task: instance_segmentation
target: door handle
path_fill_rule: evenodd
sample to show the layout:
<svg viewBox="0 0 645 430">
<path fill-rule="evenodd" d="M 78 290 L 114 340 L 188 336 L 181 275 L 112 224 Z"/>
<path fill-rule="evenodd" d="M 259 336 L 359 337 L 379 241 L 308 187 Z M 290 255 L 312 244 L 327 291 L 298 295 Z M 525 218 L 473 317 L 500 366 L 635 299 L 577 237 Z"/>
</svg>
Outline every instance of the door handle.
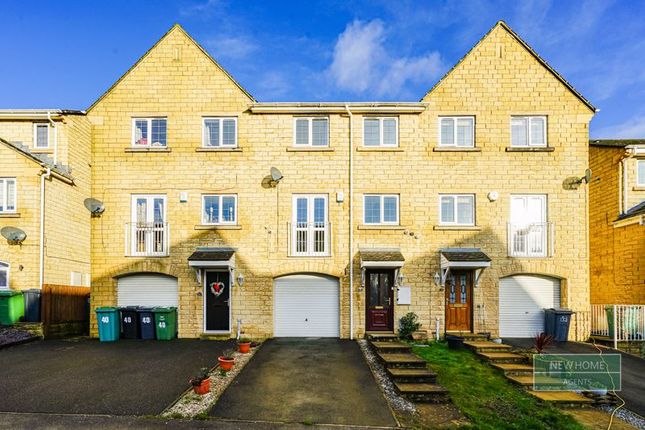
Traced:
<svg viewBox="0 0 645 430">
<path fill-rule="evenodd" d="M 392 298 L 388 297 L 388 306 L 391 306 L 391 299 Z"/>
</svg>

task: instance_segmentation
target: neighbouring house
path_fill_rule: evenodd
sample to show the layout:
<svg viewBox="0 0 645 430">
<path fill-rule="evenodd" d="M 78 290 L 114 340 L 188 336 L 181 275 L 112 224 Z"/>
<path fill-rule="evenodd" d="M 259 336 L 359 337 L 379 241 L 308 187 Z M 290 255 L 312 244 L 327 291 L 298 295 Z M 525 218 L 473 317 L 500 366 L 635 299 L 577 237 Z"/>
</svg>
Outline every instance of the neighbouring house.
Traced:
<svg viewBox="0 0 645 430">
<path fill-rule="evenodd" d="M 605 310 L 605 305 L 615 305 L 618 340 L 642 340 L 645 329 L 645 139 L 639 140 L 590 140 L 590 165 L 594 179 L 590 185 L 590 247 L 591 298 L 594 320 L 593 333 L 609 335 Z"/>
<path fill-rule="evenodd" d="M 506 337 L 531 337 L 544 329 L 543 308 L 568 307 L 574 311 L 570 338 L 584 340 L 590 333 L 588 202 L 587 186 L 578 180 L 589 166 L 588 125 L 596 109 L 503 22 L 498 22 L 419 102 L 273 103 L 257 101 L 177 24 L 86 111 L 92 126 L 92 195 L 104 201 L 105 214 L 91 220 L 92 308 L 107 305 L 177 305 L 180 337 L 230 337 L 240 328 L 249 336 L 361 337 L 366 331 L 396 331 L 399 318 L 410 311 L 418 314 L 425 330 L 487 332 Z M 93 315 L 91 334 L 98 333 Z"/>
</svg>

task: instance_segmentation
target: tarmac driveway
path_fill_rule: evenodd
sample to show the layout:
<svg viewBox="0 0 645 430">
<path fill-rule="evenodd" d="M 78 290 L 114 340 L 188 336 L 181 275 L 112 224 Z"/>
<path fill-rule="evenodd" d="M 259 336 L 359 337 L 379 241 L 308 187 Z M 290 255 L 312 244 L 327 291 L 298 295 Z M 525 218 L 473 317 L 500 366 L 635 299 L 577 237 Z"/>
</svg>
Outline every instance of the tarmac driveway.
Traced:
<svg viewBox="0 0 645 430">
<path fill-rule="evenodd" d="M 372 426 L 397 426 L 388 405 L 376 383 L 357 343 L 353 341 L 334 339 L 295 339 L 281 338 L 267 341 L 228 388 L 210 412 L 211 416 L 231 419 L 326 424 L 338 424 Z"/>
<path fill-rule="evenodd" d="M 26 412 L 76 414 L 149 415 L 159 414 L 189 387 L 188 378 L 202 367 L 213 366 L 220 354 L 229 344 L 225 342 L 190 340 L 150 341 L 123 340 L 113 343 L 101 343 L 96 340 L 55 340 L 35 342 L 0 350 L 0 412 Z"/>
</svg>

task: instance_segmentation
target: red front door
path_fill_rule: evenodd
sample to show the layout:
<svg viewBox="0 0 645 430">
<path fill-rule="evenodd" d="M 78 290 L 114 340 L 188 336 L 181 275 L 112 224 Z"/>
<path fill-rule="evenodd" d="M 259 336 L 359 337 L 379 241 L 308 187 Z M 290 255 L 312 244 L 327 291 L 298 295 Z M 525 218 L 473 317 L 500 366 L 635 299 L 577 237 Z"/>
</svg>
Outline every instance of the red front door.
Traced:
<svg viewBox="0 0 645 430">
<path fill-rule="evenodd" d="M 472 271 L 455 271 L 450 273 L 446 280 L 445 289 L 445 303 L 446 331 L 472 331 L 472 297 L 473 275 Z"/>
<path fill-rule="evenodd" d="M 366 270 L 366 331 L 393 331 L 393 292 L 394 270 Z"/>
</svg>

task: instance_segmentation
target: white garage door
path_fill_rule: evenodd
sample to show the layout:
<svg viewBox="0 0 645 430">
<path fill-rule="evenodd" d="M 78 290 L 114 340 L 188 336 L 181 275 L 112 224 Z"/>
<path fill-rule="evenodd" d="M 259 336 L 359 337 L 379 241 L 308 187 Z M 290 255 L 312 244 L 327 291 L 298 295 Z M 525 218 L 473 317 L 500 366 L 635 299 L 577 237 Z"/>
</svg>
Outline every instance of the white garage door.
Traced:
<svg viewBox="0 0 645 430">
<path fill-rule="evenodd" d="M 499 284 L 499 323 L 500 337 L 533 337 L 537 334 L 544 331 L 544 308 L 556 308 L 560 306 L 560 280 L 551 277 L 528 275 L 517 275 L 500 279 Z"/>
<path fill-rule="evenodd" d="M 147 273 L 124 276 L 118 279 L 117 288 L 118 306 L 178 306 L 178 286 L 177 279 L 173 277 L 155 273 Z"/>
<path fill-rule="evenodd" d="M 339 337 L 339 282 L 334 278 L 322 275 L 291 275 L 275 279 L 274 284 L 274 336 L 279 337 Z"/>
</svg>

